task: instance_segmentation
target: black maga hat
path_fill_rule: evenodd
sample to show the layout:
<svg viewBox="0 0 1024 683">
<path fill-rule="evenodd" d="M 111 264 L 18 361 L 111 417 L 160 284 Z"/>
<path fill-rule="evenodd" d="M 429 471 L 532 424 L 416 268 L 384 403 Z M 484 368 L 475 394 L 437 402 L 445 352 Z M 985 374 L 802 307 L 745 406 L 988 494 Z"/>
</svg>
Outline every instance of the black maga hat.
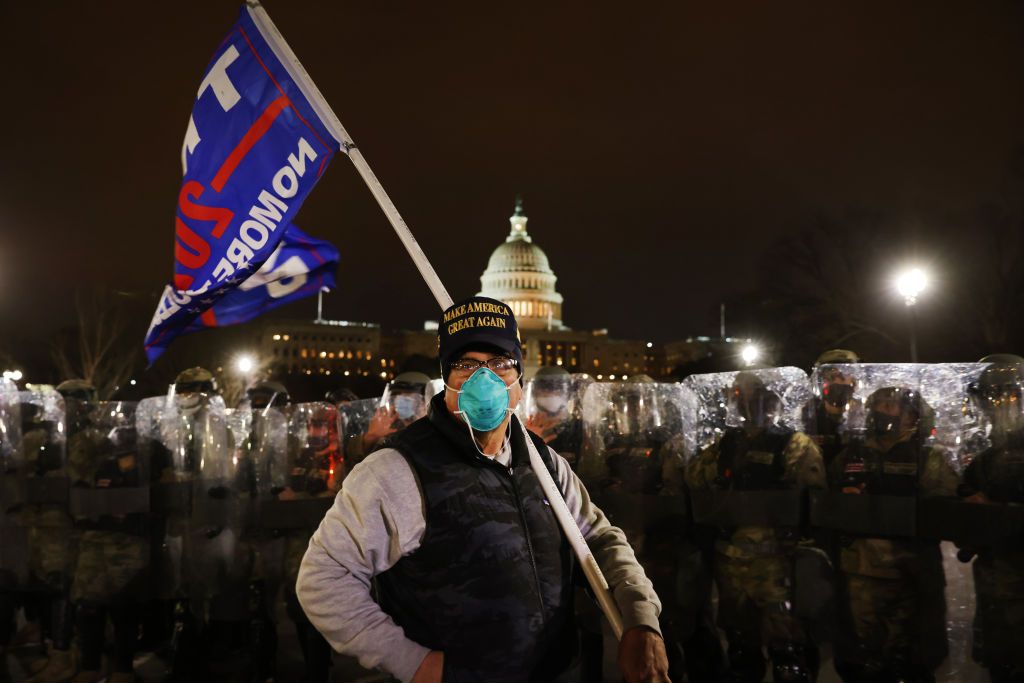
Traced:
<svg viewBox="0 0 1024 683">
<path fill-rule="evenodd" d="M 475 296 L 456 303 L 443 312 L 438 324 L 439 346 L 439 356 L 442 367 L 446 369 L 453 360 L 456 353 L 472 345 L 483 345 L 492 346 L 507 353 L 518 362 L 522 364 L 522 348 L 516 320 L 510 306 L 500 301 L 486 297 Z"/>
</svg>

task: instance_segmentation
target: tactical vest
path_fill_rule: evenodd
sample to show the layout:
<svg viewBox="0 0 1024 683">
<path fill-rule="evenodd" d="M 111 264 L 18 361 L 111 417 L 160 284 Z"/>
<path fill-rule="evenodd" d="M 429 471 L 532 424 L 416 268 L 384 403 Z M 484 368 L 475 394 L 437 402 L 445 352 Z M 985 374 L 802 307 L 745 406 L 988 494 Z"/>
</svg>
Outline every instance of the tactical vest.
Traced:
<svg viewBox="0 0 1024 683">
<path fill-rule="evenodd" d="M 718 462 L 719 484 L 721 488 L 742 491 L 778 490 L 788 488 L 784 482 L 785 472 L 784 452 L 793 434 L 792 430 L 781 428 L 770 428 L 752 436 L 742 429 L 730 429 L 722 437 Z"/>
<path fill-rule="evenodd" d="M 377 577 L 379 603 L 412 640 L 445 655 L 444 681 L 484 681 L 505 683 L 552 680 L 569 665 L 575 653 L 572 596 L 574 558 L 530 465 L 525 443 L 514 417 L 511 432 L 511 466 L 507 468 L 476 452 L 465 425 L 451 416 L 440 395 L 433 400 L 427 417 L 419 420 L 381 445 L 399 450 L 416 473 L 423 496 L 426 528 L 420 547 Z M 530 435 L 549 468 L 553 469 L 546 446 L 537 436 Z"/>
<path fill-rule="evenodd" d="M 922 464 L 920 460 L 924 451 L 916 438 L 895 445 L 888 451 L 883 453 L 860 442 L 852 445 L 844 459 L 841 486 L 865 484 L 864 493 L 870 495 L 913 497 L 917 495 L 920 472 Z"/>
</svg>

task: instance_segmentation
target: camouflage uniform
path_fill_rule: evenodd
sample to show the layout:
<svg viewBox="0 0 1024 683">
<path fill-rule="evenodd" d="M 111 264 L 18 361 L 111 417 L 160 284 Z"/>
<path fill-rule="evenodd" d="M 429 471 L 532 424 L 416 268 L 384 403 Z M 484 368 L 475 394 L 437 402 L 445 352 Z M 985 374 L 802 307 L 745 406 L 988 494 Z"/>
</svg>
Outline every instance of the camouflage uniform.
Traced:
<svg viewBox="0 0 1024 683">
<path fill-rule="evenodd" d="M 789 608 L 794 599 L 792 580 L 794 554 L 800 541 L 796 530 L 757 526 L 739 526 L 721 530 L 715 544 L 713 571 L 719 594 L 719 624 L 726 632 L 729 642 L 729 657 L 734 676 L 739 680 L 760 681 L 765 673 L 761 645 L 767 645 L 775 666 L 777 681 L 791 669 L 790 659 L 807 659 L 804 668 L 816 669 L 816 650 L 805 625 Z M 781 478 L 774 484 L 778 489 L 825 488 L 826 480 L 821 453 L 811 439 L 804 434 L 780 429 L 775 433 L 779 443 L 784 443 L 781 454 Z M 723 481 L 723 453 L 728 446 L 728 439 L 739 438 L 742 429 L 732 429 L 718 442 L 701 452 L 687 467 L 686 480 L 693 492 L 722 490 L 732 485 Z M 765 453 L 750 450 L 743 458 Z M 760 435 L 754 432 L 750 438 L 755 441 Z M 730 477 L 739 473 L 725 472 Z"/>
<path fill-rule="evenodd" d="M 81 671 L 99 674 L 108 614 L 114 627 L 115 643 L 113 666 L 115 672 L 130 677 L 138 628 L 138 606 L 148 574 L 150 548 L 145 513 L 125 510 L 108 514 L 84 512 L 75 515 L 75 524 L 80 533 L 79 554 L 74 573 L 71 596 L 78 608 L 77 620 L 79 644 L 82 655 Z M 86 424 L 69 437 L 68 468 L 73 487 L 98 491 L 147 487 L 148 480 L 137 450 L 134 427 L 123 425 L 110 430 L 109 435 L 91 424 Z M 134 414 L 121 413 L 125 422 L 134 420 Z M 114 411 L 104 405 L 102 413 L 105 417 Z"/>
<path fill-rule="evenodd" d="M 877 680 L 886 675 L 900 675 L 909 680 L 928 680 L 946 655 L 944 580 L 941 555 L 936 541 L 908 538 L 873 538 L 842 536 L 839 549 L 840 593 L 845 607 L 840 622 L 840 639 L 837 645 L 849 670 L 843 671 L 845 680 Z M 916 438 L 908 434 L 885 450 L 873 436 L 865 444 L 848 447 L 835 460 L 831 473 L 834 488 L 850 491 L 851 487 L 863 489 L 863 495 L 927 497 L 955 495 L 958 479 L 944 452 L 939 448 L 921 446 Z"/>
<path fill-rule="evenodd" d="M 21 405 L 23 422 L 22 427 L 21 460 L 28 490 L 35 488 L 41 491 L 42 498 L 30 499 L 19 512 L 19 523 L 27 529 L 29 556 L 29 578 L 26 611 L 38 606 L 45 633 L 53 640 L 46 665 L 28 681 L 40 683 L 59 680 L 73 672 L 73 658 L 70 650 L 73 631 L 73 614 L 69 594 L 71 573 L 76 555 L 77 540 L 67 506 L 64 449 L 63 401 L 55 402 L 49 392 L 33 395 Z M 57 490 L 64 488 L 63 494 L 57 495 Z"/>
</svg>

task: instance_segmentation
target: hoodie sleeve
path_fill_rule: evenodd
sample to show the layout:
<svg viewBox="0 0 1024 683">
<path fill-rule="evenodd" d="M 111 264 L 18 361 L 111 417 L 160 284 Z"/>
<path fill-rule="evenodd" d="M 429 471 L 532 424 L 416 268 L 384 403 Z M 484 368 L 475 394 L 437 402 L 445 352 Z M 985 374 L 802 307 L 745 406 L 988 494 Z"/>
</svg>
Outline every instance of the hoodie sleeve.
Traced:
<svg viewBox="0 0 1024 683">
<path fill-rule="evenodd" d="M 661 604 L 651 582 L 640 565 L 622 530 L 612 525 L 602 511 L 592 502 L 586 489 L 564 458 L 549 449 L 554 462 L 557 482 L 570 511 L 588 544 L 612 591 L 613 596 L 622 614 L 624 630 L 639 626 L 647 627 L 660 634 L 661 630 L 658 621 L 661 610 Z"/>
<path fill-rule="evenodd" d="M 401 557 L 414 551 L 421 543 L 425 529 L 422 495 L 413 472 L 404 457 L 394 449 L 382 449 L 372 454 L 354 468 L 346 478 L 332 506 L 311 538 L 301 564 L 296 587 L 299 602 L 311 622 L 336 651 L 356 657 L 363 667 L 384 669 L 403 682 L 410 681 L 429 650 L 406 637 L 404 631 L 376 604 L 371 595 L 371 581 L 374 576 L 391 568 Z"/>
</svg>

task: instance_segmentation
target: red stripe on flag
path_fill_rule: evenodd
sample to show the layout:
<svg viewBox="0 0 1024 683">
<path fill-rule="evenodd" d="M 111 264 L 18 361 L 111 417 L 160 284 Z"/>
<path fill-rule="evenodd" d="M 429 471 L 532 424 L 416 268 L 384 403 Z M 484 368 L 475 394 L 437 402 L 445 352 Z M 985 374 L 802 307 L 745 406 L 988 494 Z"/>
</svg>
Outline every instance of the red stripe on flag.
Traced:
<svg viewBox="0 0 1024 683">
<path fill-rule="evenodd" d="M 215 191 L 220 192 L 238 166 L 256 143 L 264 136 L 283 109 L 291 104 L 286 95 L 282 95 L 271 103 L 249 129 L 244 136 L 219 169 L 211 184 Z"/>
<path fill-rule="evenodd" d="M 245 40 L 253 55 L 263 68 L 266 73 L 277 89 L 284 95 L 284 91 L 272 74 L 252 44 L 244 29 L 239 26 L 239 31 Z M 332 146 L 327 145 L 317 132 L 302 116 L 298 109 L 295 109 L 296 116 L 302 121 L 311 132 L 330 154 L 333 150 Z"/>
<path fill-rule="evenodd" d="M 208 327 L 216 327 L 217 325 L 216 317 L 212 308 L 205 310 L 201 315 L 200 318 L 203 324 Z"/>
</svg>

